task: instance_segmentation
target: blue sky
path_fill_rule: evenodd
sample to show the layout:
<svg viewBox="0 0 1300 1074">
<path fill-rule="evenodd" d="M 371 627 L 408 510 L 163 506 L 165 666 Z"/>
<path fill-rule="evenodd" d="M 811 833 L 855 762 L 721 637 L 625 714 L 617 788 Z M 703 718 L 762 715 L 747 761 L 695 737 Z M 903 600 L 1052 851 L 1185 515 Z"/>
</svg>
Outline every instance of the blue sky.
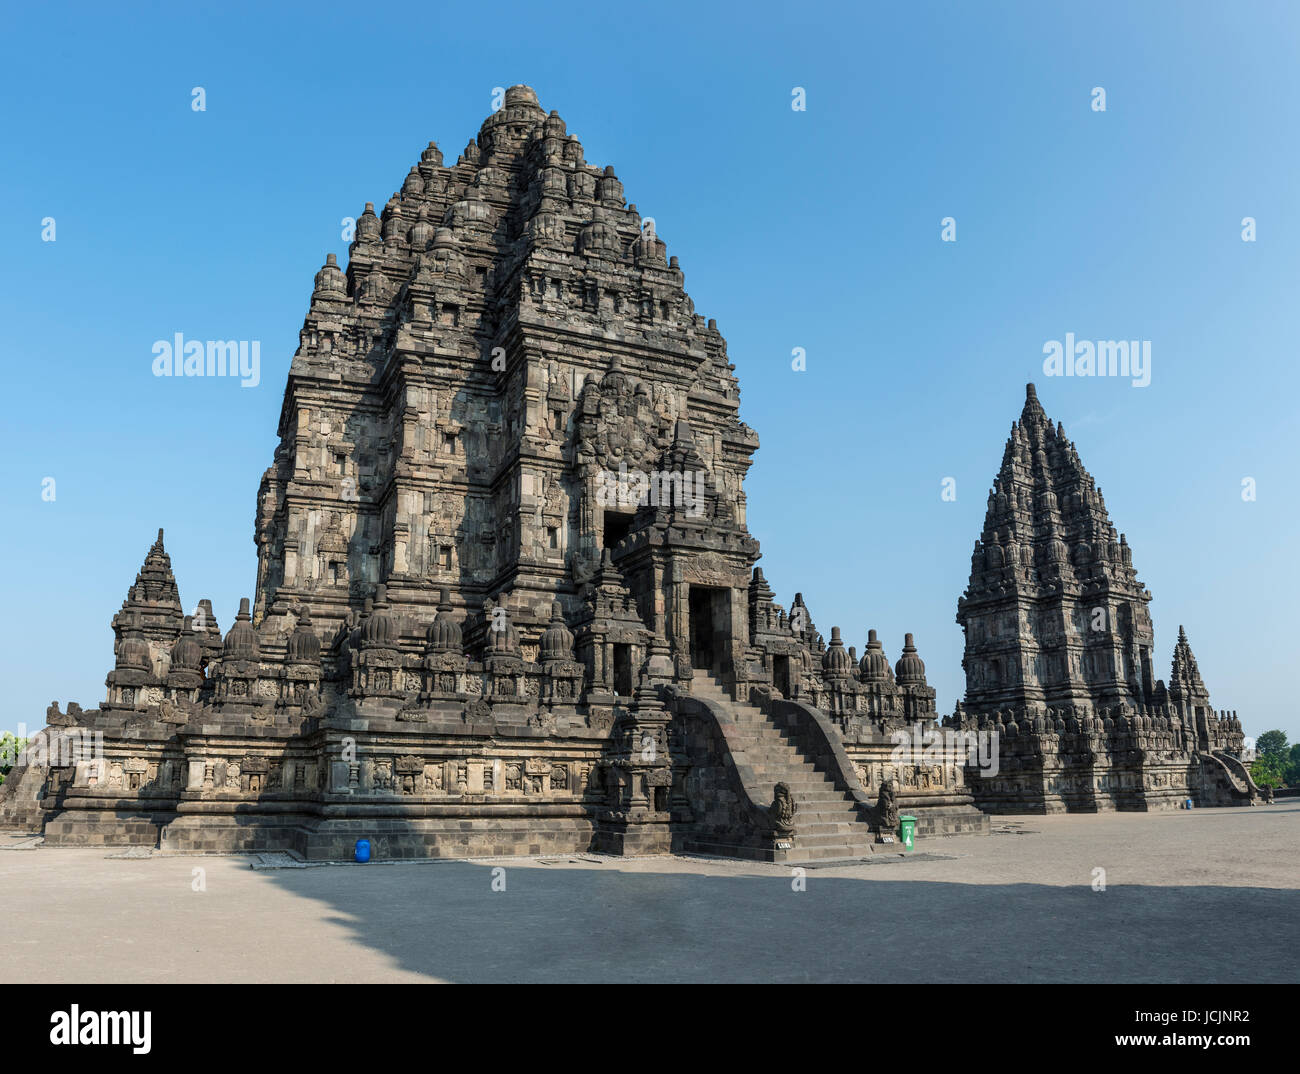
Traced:
<svg viewBox="0 0 1300 1074">
<path fill-rule="evenodd" d="M 210 596 L 223 629 L 255 582 L 253 515 L 259 475 L 271 461 L 284 382 L 316 271 L 329 251 L 347 260 L 340 220 L 390 196 L 431 138 L 453 159 L 491 109 L 493 88 L 525 81 L 565 119 L 592 163 L 611 164 L 682 266 L 698 312 L 718 320 L 742 385 L 742 415 L 763 443 L 748 481 L 749 520 L 780 601 L 802 590 L 822 631 L 837 623 L 858 649 L 875 626 L 894 660 L 911 630 L 946 713 L 963 690 L 956 608 L 1005 438 L 1031 379 L 1097 479 L 1153 598 L 1158 674 L 1165 678 L 1179 623 L 1185 625 L 1216 707 L 1237 709 L 1249 735 L 1278 726 L 1300 739 L 1292 655 L 1297 597 L 1297 211 L 1300 14 L 1288 4 L 1114 4 L 590 5 L 562 10 L 500 2 L 490 5 L 292 5 L 26 6 L 6 12 L 0 217 L 0 338 L 5 390 L 0 488 L 8 582 L 0 635 L 5 688 L 0 727 L 40 727 L 50 699 L 97 705 L 112 661 L 110 621 L 161 525 L 187 608 Z M 262 383 L 153 377 L 151 345 L 174 335 L 262 341 Z M 1063 337 L 1152 340 L 1152 384 L 1042 376 L 1043 343 Z M 956 218 L 957 242 L 941 242 L 940 220 Z M 1244 216 L 1257 219 L 1257 242 L 1241 241 Z M 807 371 L 791 371 L 792 348 L 806 349 Z M 194 86 L 205 88 L 207 111 L 190 110 Z M 56 242 L 42 242 L 42 218 L 56 219 Z M 792 88 L 805 88 L 807 111 L 791 110 Z M 940 499 L 944 477 L 956 480 L 956 501 Z M 1106 112 L 1090 107 L 1096 86 L 1106 89 Z M 55 477 L 56 500 L 42 500 L 43 478 Z"/>
</svg>

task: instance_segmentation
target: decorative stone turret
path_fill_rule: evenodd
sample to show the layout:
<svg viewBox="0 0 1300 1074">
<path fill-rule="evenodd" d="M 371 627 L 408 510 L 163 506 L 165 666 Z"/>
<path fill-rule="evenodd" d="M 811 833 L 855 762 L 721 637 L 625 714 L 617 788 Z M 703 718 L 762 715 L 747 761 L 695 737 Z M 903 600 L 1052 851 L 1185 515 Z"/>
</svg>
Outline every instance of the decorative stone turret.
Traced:
<svg viewBox="0 0 1300 1074">
<path fill-rule="evenodd" d="M 378 586 L 369 611 L 359 626 L 358 649 L 351 652 L 352 684 L 350 695 L 354 698 L 403 698 L 408 690 L 399 643 L 398 624 L 390 613 L 386 584 L 382 583 Z"/>
<path fill-rule="evenodd" d="M 381 583 L 378 587 L 371 612 L 361 625 L 361 649 L 391 649 L 395 647 L 396 635 L 396 628 L 389 611 L 385 585 Z"/>
<path fill-rule="evenodd" d="M 912 634 L 908 633 L 905 637 L 903 652 L 896 665 L 896 681 L 899 686 L 925 685 L 925 665 L 917 653 Z"/>
<path fill-rule="evenodd" d="M 342 270 L 338 268 L 336 255 L 331 253 L 326 256 L 326 262 L 317 274 L 315 279 L 314 298 L 329 295 L 340 297 L 345 296 L 347 288 L 346 277 Z"/>
<path fill-rule="evenodd" d="M 935 704 L 936 692 L 928 686 L 925 675 L 925 666 L 915 647 L 912 634 L 908 633 L 905 637 L 903 652 L 896 665 L 896 686 L 901 696 L 903 718 L 910 721 L 936 719 Z"/>
<path fill-rule="evenodd" d="M 426 655 L 446 654 L 461 655 L 462 645 L 462 633 L 459 625 L 453 616 L 449 588 L 443 587 L 440 592 L 440 598 L 437 608 L 437 614 L 426 632 Z"/>
<path fill-rule="evenodd" d="M 1173 653 L 1168 690 L 1170 700 L 1181 709 L 1199 704 L 1204 705 L 1208 710 L 1209 694 L 1201 678 L 1197 664 L 1186 635 L 1184 627 L 1180 625 L 1176 644 Z"/>
<path fill-rule="evenodd" d="M 1245 743 L 1239 723 L 1225 713 L 1216 714 L 1211 702 L 1209 693 L 1202 679 L 1184 629 L 1180 624 L 1178 637 L 1173 653 L 1168 693 L 1170 705 L 1177 716 L 1194 737 L 1195 748 L 1206 753 L 1221 750 L 1239 753 Z"/>
<path fill-rule="evenodd" d="M 203 648 L 203 658 L 205 667 L 221 657 L 223 646 L 223 636 L 213 610 L 211 600 L 204 598 L 199 601 L 193 617 L 193 625 L 196 639 Z"/>
<path fill-rule="evenodd" d="M 303 707 L 311 705 L 314 695 L 318 693 L 321 677 L 321 640 L 314 630 L 309 607 L 305 605 L 300 608 L 297 623 L 287 642 L 280 697 L 280 705 Z"/>
<path fill-rule="evenodd" d="M 420 699 L 426 703 L 432 698 L 451 698 L 464 693 L 464 676 L 468 662 L 463 654 L 461 627 L 454 617 L 449 588 L 442 586 L 436 617 L 426 630 L 425 654 L 422 662 L 423 674 L 423 687 Z"/>
<path fill-rule="evenodd" d="M 160 528 L 118 614 L 114 617 L 113 624 L 118 650 L 127 632 L 127 626 L 131 623 L 136 642 L 143 641 L 147 645 L 149 653 L 148 667 L 165 677 L 172 645 L 179 636 L 183 621 L 183 611 L 169 556 L 164 547 L 163 532 Z M 136 644 L 130 647 L 136 670 L 143 669 L 141 652 Z M 161 691 L 149 690 L 151 703 L 161 696 Z M 133 689 L 133 696 L 140 692 Z"/>
<path fill-rule="evenodd" d="M 173 697 L 182 697 L 193 700 L 205 681 L 203 668 L 204 660 L 203 647 L 195 637 L 191 616 L 185 616 L 180 636 L 171 648 L 169 671 L 166 678 L 167 685 Z"/>
<path fill-rule="evenodd" d="M 118 648 L 116 666 L 117 670 L 139 670 L 151 675 L 153 670 L 153 663 L 149 645 L 144 639 L 138 615 L 132 615 Z"/>
<path fill-rule="evenodd" d="M 564 622 L 562 604 L 558 601 L 553 601 L 551 608 L 551 621 L 541 638 L 540 655 L 542 664 L 558 661 L 573 661 L 573 635 Z"/>
<path fill-rule="evenodd" d="M 248 598 L 241 598 L 236 620 L 226 635 L 223 648 L 223 660 L 234 661 L 245 661 L 256 660 L 260 654 L 257 634 L 251 624 Z"/>
<path fill-rule="evenodd" d="M 268 699 L 260 691 L 261 671 L 259 638 L 251 622 L 249 598 L 241 598 L 237 616 L 225 638 L 221 657 L 214 674 L 214 700 L 227 712 L 244 712 L 266 703 Z M 275 691 L 272 685 L 272 700 Z"/>
<path fill-rule="evenodd" d="M 286 661 L 292 664 L 317 664 L 320 658 L 321 646 L 319 637 L 312 628 L 310 609 L 304 606 L 301 611 L 296 627 L 287 644 Z"/>
<path fill-rule="evenodd" d="M 586 675 L 592 695 L 588 700 L 601 705 L 612 705 L 618 697 L 628 699 L 634 688 L 632 670 L 644 662 L 651 633 L 644 625 L 637 603 L 626 587 L 623 576 L 614 563 L 611 551 L 607 548 L 602 551 L 599 568 L 582 589 L 583 610 L 575 629 L 577 657 L 586 667 Z M 682 674 L 683 656 L 677 653 L 677 675 Z"/>
<path fill-rule="evenodd" d="M 487 636 L 487 645 L 484 655 L 485 661 L 504 659 L 521 659 L 521 654 L 518 635 L 510 618 L 508 610 L 504 605 L 499 604 L 489 609 L 487 617 L 489 624 Z"/>
<path fill-rule="evenodd" d="M 833 625 L 830 644 L 822 658 L 823 674 L 829 678 L 847 677 L 852 674 L 853 667 L 851 658 L 844 648 L 839 627 Z"/>
<path fill-rule="evenodd" d="M 879 641 L 875 628 L 868 631 L 868 642 L 859 665 L 860 679 L 865 684 L 887 684 L 891 679 L 888 658 L 884 655 L 883 646 Z"/>
<path fill-rule="evenodd" d="M 669 828 L 672 773 L 668 733 L 670 717 L 644 669 L 638 681 L 633 704 L 620 713 L 614 729 L 611 758 L 606 768 L 609 809 L 602 814 L 601 849 L 615 853 L 664 853 L 671 849 L 671 834 Z"/>
<path fill-rule="evenodd" d="M 117 627 L 120 638 L 116 647 L 115 668 L 107 676 L 108 698 L 104 707 L 132 710 L 144 707 L 149 702 L 148 693 L 152 691 L 156 682 L 150 645 L 145 638 L 138 611 L 118 614 Z"/>
<path fill-rule="evenodd" d="M 518 635 L 506 606 L 489 602 L 485 607 L 485 617 L 488 624 L 485 643 L 483 663 L 489 677 L 487 695 L 501 704 L 517 704 L 526 696 L 526 674 Z"/>
<path fill-rule="evenodd" d="M 574 657 L 574 636 L 565 623 L 562 604 L 558 601 L 553 601 L 550 622 L 540 640 L 540 661 L 546 676 L 544 696 L 547 701 L 564 705 L 574 705 L 581 694 L 584 668 Z"/>
</svg>

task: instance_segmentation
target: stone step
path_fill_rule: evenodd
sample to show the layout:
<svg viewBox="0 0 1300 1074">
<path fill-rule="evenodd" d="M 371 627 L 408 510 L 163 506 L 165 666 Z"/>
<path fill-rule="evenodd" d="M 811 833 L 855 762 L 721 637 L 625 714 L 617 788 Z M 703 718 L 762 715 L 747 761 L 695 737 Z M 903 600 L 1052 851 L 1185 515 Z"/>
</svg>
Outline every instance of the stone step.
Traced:
<svg viewBox="0 0 1300 1074">
<path fill-rule="evenodd" d="M 760 709 L 746 701 L 742 702 L 733 701 L 730 697 L 720 690 L 693 689 L 692 694 L 700 698 L 721 706 L 732 712 L 756 716 L 765 719 Z"/>
<path fill-rule="evenodd" d="M 749 751 L 766 751 L 778 756 L 793 758 L 800 760 L 807 760 L 804 754 L 796 745 L 776 739 L 760 737 L 738 737 L 727 740 L 733 744 L 735 749 Z"/>
<path fill-rule="evenodd" d="M 734 701 L 729 701 L 723 697 L 711 697 L 705 696 L 705 700 L 721 706 L 730 713 L 732 719 L 761 723 L 771 724 L 771 719 L 763 713 L 763 709 L 757 709 L 752 705 L 739 705 Z"/>
<path fill-rule="evenodd" d="M 856 812 L 856 807 L 853 801 L 844 797 L 835 797 L 828 795 L 808 794 L 802 795 L 793 791 L 794 800 L 801 810 L 831 810 L 843 812 Z"/>
<path fill-rule="evenodd" d="M 791 737 L 790 732 L 769 722 L 759 714 L 751 719 L 731 713 L 731 721 L 741 733 L 762 734 L 772 736 L 780 736 L 787 739 Z"/>
<path fill-rule="evenodd" d="M 805 778 L 809 778 L 811 773 L 819 772 L 814 763 L 796 755 L 792 760 L 761 751 L 734 751 L 743 754 L 746 761 L 754 768 L 764 767 L 793 773 L 797 771 Z"/>
<path fill-rule="evenodd" d="M 817 779 L 827 775 L 816 767 L 812 762 L 805 759 L 788 760 L 749 751 L 737 751 L 750 766 L 756 770 L 770 770 L 774 772 L 785 772 L 796 778 L 806 780 Z"/>
<path fill-rule="evenodd" d="M 748 752 L 764 752 L 783 759 L 790 759 L 799 763 L 812 763 L 796 746 L 762 739 L 746 741 L 732 740 L 734 750 Z"/>
<path fill-rule="evenodd" d="M 855 826 L 817 823 L 806 825 L 796 825 L 795 837 L 798 842 L 812 841 L 820 845 L 828 845 L 833 842 L 842 844 L 854 842 L 871 842 L 874 838 L 866 825 Z"/>
<path fill-rule="evenodd" d="M 750 745 L 735 744 L 733 752 L 742 752 L 748 754 L 762 755 L 765 759 L 769 759 L 781 763 L 797 764 L 798 765 L 814 763 L 798 751 L 792 748 L 780 749 L 764 743 L 755 743 Z"/>
<path fill-rule="evenodd" d="M 820 835 L 815 836 L 805 835 L 801 831 L 796 833 L 794 841 L 796 850 L 825 849 L 839 856 L 848 856 L 853 854 L 856 848 L 861 848 L 869 854 L 873 839 L 857 839 L 841 833 L 831 833 L 824 836 Z"/>
<path fill-rule="evenodd" d="M 762 783 L 783 783 L 793 791 L 812 791 L 816 789 L 827 791 L 836 785 L 834 780 L 817 772 L 792 772 L 788 768 L 760 766 L 754 765 L 754 773 Z"/>
<path fill-rule="evenodd" d="M 855 850 L 867 855 L 872 852 L 873 838 L 864 837 L 860 839 L 850 838 L 841 835 L 817 836 L 802 836 L 796 833 L 795 840 L 795 851 L 809 852 L 810 857 L 813 851 L 823 850 L 834 856 L 850 856 Z"/>
<path fill-rule="evenodd" d="M 814 762 L 798 751 L 790 750 L 779 750 L 763 744 L 758 744 L 747 748 L 737 747 L 733 752 L 743 753 L 752 765 L 756 761 L 775 765 L 786 768 L 801 767 L 816 768 Z"/>
<path fill-rule="evenodd" d="M 791 737 L 791 732 L 787 729 L 771 722 L 764 716 L 758 713 L 748 716 L 732 712 L 730 715 L 732 723 L 745 732 L 755 732 L 781 736 L 787 738 Z"/>
<path fill-rule="evenodd" d="M 751 742 L 759 741 L 772 743 L 798 749 L 798 745 L 792 738 L 773 728 L 765 728 L 758 725 L 748 725 L 735 722 L 731 738 Z"/>
<path fill-rule="evenodd" d="M 805 759 L 801 759 L 789 762 L 761 755 L 755 755 L 747 751 L 741 755 L 744 761 L 756 771 L 771 771 L 775 773 L 786 773 L 795 780 L 805 782 L 814 781 L 819 782 L 824 779 L 831 779 L 830 774 L 816 767 L 814 763 Z"/>
<path fill-rule="evenodd" d="M 818 835 L 835 835 L 847 838 L 865 835 L 866 826 L 848 821 L 820 820 L 802 820 L 803 815 L 799 814 L 796 825 L 796 831 L 800 837 Z"/>
<path fill-rule="evenodd" d="M 824 808 L 839 811 L 849 811 L 855 809 L 855 803 L 850 799 L 841 795 L 837 796 L 834 792 L 829 789 L 802 792 L 792 790 L 792 795 L 801 810 L 819 810 Z"/>
<path fill-rule="evenodd" d="M 812 861 L 846 859 L 854 859 L 867 857 L 873 852 L 870 843 L 862 846 L 820 847 L 806 848 L 798 845 L 789 853 L 793 854 L 789 864 L 796 865 L 801 861 Z"/>
<path fill-rule="evenodd" d="M 773 767 L 769 765 L 754 765 L 754 775 L 758 775 L 759 783 L 783 783 L 793 791 L 798 788 L 811 789 L 815 788 L 824 789 L 835 787 L 835 780 L 817 772 L 797 772 L 779 766 Z"/>
<path fill-rule="evenodd" d="M 802 766 L 815 767 L 814 762 L 797 751 L 774 750 L 770 747 L 759 744 L 748 749 L 737 746 L 733 752 L 743 752 L 747 757 L 752 755 L 761 759 L 785 766 Z"/>
<path fill-rule="evenodd" d="M 834 823 L 847 824 L 854 827 L 867 825 L 867 820 L 854 810 L 812 810 L 804 806 L 800 806 L 795 816 L 795 825 L 800 831 L 805 823 Z"/>
<path fill-rule="evenodd" d="M 844 792 L 835 787 L 832 781 L 798 781 L 770 774 L 760 778 L 760 783 L 768 785 L 774 790 L 777 782 L 784 782 L 797 801 L 828 800 L 845 801 Z"/>
<path fill-rule="evenodd" d="M 789 735 L 775 728 L 735 721 L 733 725 L 733 732 L 731 737 L 748 741 L 759 741 L 770 742 L 799 749 L 797 742 Z"/>
<path fill-rule="evenodd" d="M 824 774 L 811 762 L 800 758 L 788 759 L 753 751 L 735 751 L 734 755 L 740 756 L 754 769 L 769 769 L 775 772 L 785 772 L 802 779 L 812 779 Z"/>
<path fill-rule="evenodd" d="M 836 856 L 850 856 L 856 852 L 870 853 L 874 838 L 857 839 L 843 834 L 832 834 L 824 836 L 805 836 L 796 832 L 794 850 L 825 850 Z"/>
<path fill-rule="evenodd" d="M 795 819 L 796 827 L 802 827 L 805 820 L 814 821 L 820 823 L 844 823 L 854 825 L 866 822 L 861 815 L 851 809 L 830 809 L 814 808 L 804 804 L 800 804 Z"/>
<path fill-rule="evenodd" d="M 820 802 L 802 801 L 795 799 L 798 806 L 798 816 L 803 817 L 813 815 L 832 816 L 838 819 L 856 816 L 856 812 L 850 808 L 851 803 L 845 802 Z"/>
<path fill-rule="evenodd" d="M 792 795 L 801 808 L 819 808 L 823 806 L 830 806 L 852 808 L 855 804 L 852 799 L 828 787 L 809 789 L 802 791 L 792 791 Z"/>
</svg>

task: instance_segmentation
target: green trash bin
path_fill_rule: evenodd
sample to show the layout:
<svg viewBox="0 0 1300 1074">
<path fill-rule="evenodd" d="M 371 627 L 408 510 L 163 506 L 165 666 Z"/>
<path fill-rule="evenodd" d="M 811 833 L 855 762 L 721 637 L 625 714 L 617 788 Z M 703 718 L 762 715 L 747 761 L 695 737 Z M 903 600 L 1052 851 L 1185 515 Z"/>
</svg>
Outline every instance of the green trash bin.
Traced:
<svg viewBox="0 0 1300 1074">
<path fill-rule="evenodd" d="M 908 815 L 904 815 L 900 817 L 900 837 L 902 845 L 905 851 L 909 851 L 913 848 L 916 823 L 916 817 Z"/>
</svg>

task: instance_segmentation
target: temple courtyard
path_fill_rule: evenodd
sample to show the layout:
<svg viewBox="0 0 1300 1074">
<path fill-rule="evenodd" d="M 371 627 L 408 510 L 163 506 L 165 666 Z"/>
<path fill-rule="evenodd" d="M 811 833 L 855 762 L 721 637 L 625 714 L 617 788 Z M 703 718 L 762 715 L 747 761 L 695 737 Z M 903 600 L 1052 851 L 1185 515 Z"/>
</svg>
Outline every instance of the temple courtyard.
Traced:
<svg viewBox="0 0 1300 1074">
<path fill-rule="evenodd" d="M 994 835 L 923 839 L 909 857 L 882 852 L 863 864 L 792 867 L 702 858 L 614 858 L 595 855 L 389 864 L 302 866 L 283 856 L 189 856 L 118 850 L 43 848 L 16 833 L 0 834 L 0 900 L 9 910 L 3 978 L 7 982 L 669 982 L 673 981 L 802 982 L 1275 982 L 1300 980 L 1300 801 L 1285 800 L 1271 806 L 1134 814 L 993 817 Z"/>
</svg>

